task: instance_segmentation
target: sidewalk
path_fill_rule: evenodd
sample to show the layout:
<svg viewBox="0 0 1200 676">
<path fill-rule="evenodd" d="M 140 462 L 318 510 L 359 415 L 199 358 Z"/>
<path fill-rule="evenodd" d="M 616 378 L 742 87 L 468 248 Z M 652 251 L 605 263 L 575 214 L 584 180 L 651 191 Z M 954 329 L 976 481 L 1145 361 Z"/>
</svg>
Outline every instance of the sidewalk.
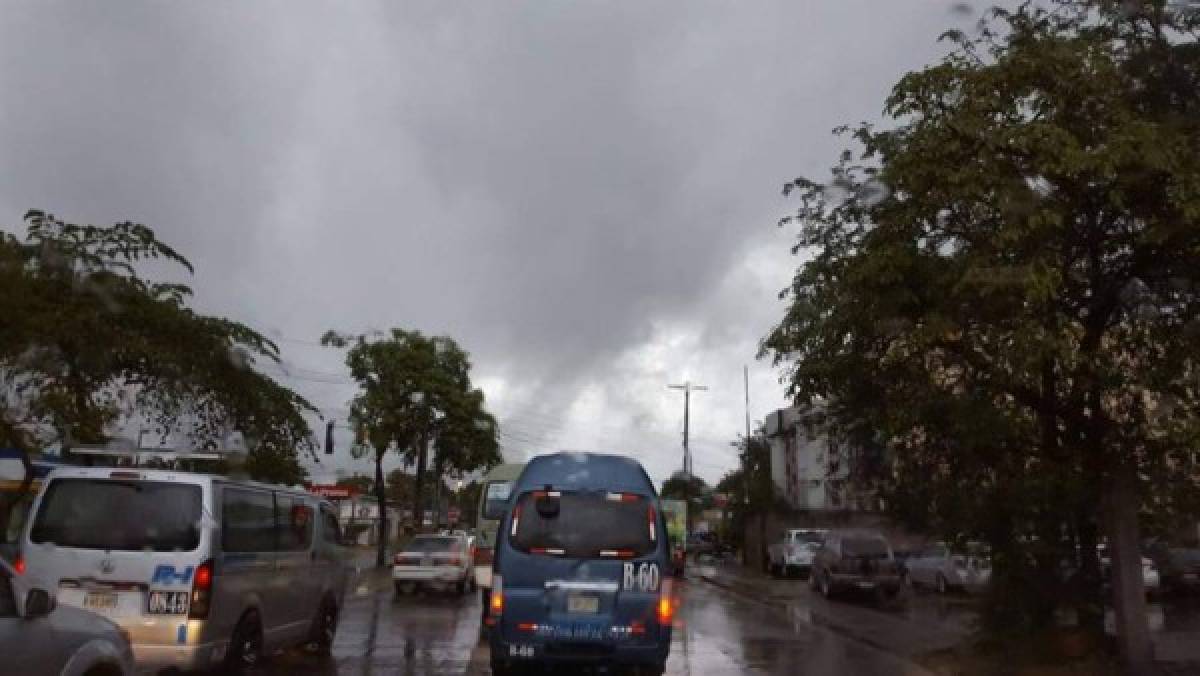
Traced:
<svg viewBox="0 0 1200 676">
<path fill-rule="evenodd" d="M 930 653 L 955 647 L 969 639 L 973 628 L 974 615 L 965 604 L 920 598 L 910 598 L 904 609 L 884 609 L 873 607 L 869 601 L 841 600 L 830 602 L 810 592 L 806 579 L 773 580 L 735 564 L 719 566 L 692 565 L 687 574 L 703 581 L 776 608 L 795 621 L 825 628 L 837 634 L 866 644 L 879 650 L 910 660 Z"/>
</svg>

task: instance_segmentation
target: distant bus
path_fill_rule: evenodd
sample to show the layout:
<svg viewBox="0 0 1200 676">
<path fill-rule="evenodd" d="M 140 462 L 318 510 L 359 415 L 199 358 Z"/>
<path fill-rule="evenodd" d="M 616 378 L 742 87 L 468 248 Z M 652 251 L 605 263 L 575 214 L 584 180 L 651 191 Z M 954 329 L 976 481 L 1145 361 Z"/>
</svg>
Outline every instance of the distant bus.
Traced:
<svg viewBox="0 0 1200 676">
<path fill-rule="evenodd" d="M 492 579 L 492 564 L 498 526 L 505 514 L 513 485 L 525 466 L 524 462 L 498 465 L 486 475 L 479 502 L 476 524 L 475 575 L 476 586 L 480 588 L 483 600 L 483 613 L 487 612 L 487 601 Z"/>
</svg>

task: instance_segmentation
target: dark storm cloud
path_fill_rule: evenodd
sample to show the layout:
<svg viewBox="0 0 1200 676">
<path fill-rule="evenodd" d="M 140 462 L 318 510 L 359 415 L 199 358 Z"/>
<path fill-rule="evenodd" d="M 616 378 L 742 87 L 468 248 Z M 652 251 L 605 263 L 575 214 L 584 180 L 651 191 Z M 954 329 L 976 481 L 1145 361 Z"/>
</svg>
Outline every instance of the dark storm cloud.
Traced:
<svg viewBox="0 0 1200 676">
<path fill-rule="evenodd" d="M 128 218 L 149 222 L 197 263 L 198 304 L 286 337 L 312 341 L 324 328 L 366 329 L 402 326 L 455 335 L 471 352 L 494 401 L 538 442 L 580 438 L 586 421 L 561 422 L 573 406 L 634 446 L 657 447 L 675 434 L 677 405 L 618 394 L 695 368 L 723 381 L 712 436 L 740 430 L 740 369 L 778 312 L 772 293 L 787 282 L 787 262 L 762 263 L 780 275 L 773 281 L 729 274 L 749 257 L 787 248 L 788 236 L 770 225 L 785 208 L 776 186 L 797 174 L 820 174 L 841 147 L 827 132 L 836 124 L 877 117 L 888 87 L 902 72 L 937 57 L 936 34 L 951 24 L 969 22 L 949 2 L 856 2 L 520 3 L 97 3 L 8 5 L 0 30 L 0 83 L 7 96 L 0 118 L 0 217 L 12 225 L 26 207 L 47 208 L 66 218 L 103 222 Z M 338 355 L 295 342 L 283 343 L 294 363 L 321 372 L 338 372 Z M 294 382 L 331 411 L 351 390 L 310 378 Z M 687 355 L 662 348 L 663 335 L 686 335 Z M 586 406 L 578 403 L 591 385 L 610 393 Z M 637 355 L 660 354 L 652 366 Z M 779 403 L 778 388 L 763 405 Z"/>
</svg>

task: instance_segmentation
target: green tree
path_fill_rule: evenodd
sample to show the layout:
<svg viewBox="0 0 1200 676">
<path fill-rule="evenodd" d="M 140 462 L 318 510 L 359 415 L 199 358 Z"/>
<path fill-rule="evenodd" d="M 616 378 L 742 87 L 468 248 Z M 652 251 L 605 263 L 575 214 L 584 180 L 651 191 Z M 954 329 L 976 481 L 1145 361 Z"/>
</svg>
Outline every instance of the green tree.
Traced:
<svg viewBox="0 0 1200 676">
<path fill-rule="evenodd" d="M 389 502 L 399 505 L 412 504 L 414 497 L 415 480 L 413 475 L 408 473 L 402 468 L 397 468 L 387 474 L 387 498 Z"/>
<path fill-rule="evenodd" d="M 375 463 L 375 494 L 382 505 L 385 501 L 386 486 L 381 465 L 388 450 L 403 454 L 406 463 L 416 462 L 413 486 L 413 512 L 419 528 L 424 505 L 423 495 L 428 450 L 432 442 L 438 453 L 437 477 L 448 468 L 466 471 L 498 461 L 494 422 L 484 409 L 484 394 L 471 386 L 469 357 L 451 338 L 439 336 L 429 337 L 417 331 L 394 329 L 390 332 L 348 337 L 329 330 L 322 338 L 322 344 L 347 349 L 346 363 L 361 389 L 350 405 L 350 422 L 364 433 L 364 442 L 373 450 Z M 380 567 L 386 566 L 386 542 L 380 538 L 376 564 Z M 382 514 L 382 530 L 386 533 L 386 514 Z"/>
<path fill-rule="evenodd" d="M 1095 546 L 1099 528 L 1106 525 L 1114 553 L 1114 600 L 1123 659 L 1138 667 L 1150 659 L 1139 567 L 1137 509 L 1176 510 L 1197 493 L 1192 453 L 1198 434 L 1200 391 L 1194 387 L 1200 318 L 1200 55 L 1196 39 L 1200 16 L 1158 1 L 1112 2 L 1079 0 L 993 11 L 976 36 L 947 33 L 956 48 L 941 63 L 901 78 L 886 102 L 895 127 L 881 132 L 866 124 L 852 130 L 863 151 L 844 153 L 828 184 L 800 178 L 784 187 L 801 199 L 797 213 L 782 220 L 801 227 L 795 249 L 813 252 L 787 291 L 791 305 L 763 349 L 789 368 L 790 391 L 801 401 L 825 397 L 844 427 L 888 441 L 885 494 L 889 507 L 914 521 L 989 539 L 996 553 L 991 625 L 1040 631 L 1051 625 L 1054 599 L 1071 598 L 1094 618 L 1098 604 Z M 1060 589 L 1053 571 L 1061 559 L 1074 557 L 1073 539 L 1082 554 L 1077 588 Z"/>
<path fill-rule="evenodd" d="M 148 261 L 193 271 L 191 264 L 144 225 L 126 222 L 107 227 L 71 224 L 35 209 L 25 215 L 26 236 L 23 241 L 7 233 L 0 235 L 0 336 L 0 383 L 3 387 L 1 441 L 27 449 L 36 444 L 58 443 L 67 455 L 75 445 L 107 443 L 114 425 L 125 419 L 149 423 L 159 435 L 184 434 L 197 446 L 218 444 L 236 430 L 242 433 L 250 452 L 245 467 L 255 478 L 297 484 L 305 475 L 296 458 L 297 449 L 311 449 L 311 432 L 303 414 L 314 410 L 305 400 L 254 369 L 257 359 L 279 360 L 277 346 L 249 327 L 225 319 L 198 314 L 187 305 L 192 290 L 180 283 L 150 281 L 140 275 L 137 266 Z"/>
<path fill-rule="evenodd" d="M 708 494 L 711 490 L 703 478 L 696 476 L 688 477 L 682 472 L 677 472 L 663 482 L 660 492 L 660 497 L 668 499 L 689 500 L 696 501 Z"/>
</svg>

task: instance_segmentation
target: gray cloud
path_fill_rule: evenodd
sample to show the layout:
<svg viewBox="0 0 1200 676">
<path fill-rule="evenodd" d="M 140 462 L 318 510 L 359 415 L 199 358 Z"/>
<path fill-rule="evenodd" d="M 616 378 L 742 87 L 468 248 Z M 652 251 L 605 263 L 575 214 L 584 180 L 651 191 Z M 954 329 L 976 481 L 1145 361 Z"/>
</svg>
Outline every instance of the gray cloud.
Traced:
<svg viewBox="0 0 1200 676">
<path fill-rule="evenodd" d="M 294 339 L 313 340 L 325 328 L 413 327 L 452 334 L 471 351 L 489 396 L 514 431 L 508 447 L 584 441 L 644 450 L 660 477 L 677 461 L 678 405 L 667 391 L 630 395 L 629 389 L 682 378 L 688 368 L 716 381 L 707 422 L 697 421 L 713 447 L 741 430 L 741 368 L 778 312 L 773 293 L 788 281 L 787 235 L 771 225 L 787 207 L 776 186 L 797 174 L 821 174 L 841 146 L 827 132 L 837 124 L 878 117 L 886 90 L 902 72 L 937 58 L 939 31 L 974 21 L 947 2 L 858 2 L 516 3 L 111 3 L 9 5 L 0 32 L 0 82 L 8 101 L 0 115 L 0 219 L 13 225 L 26 207 L 47 208 L 66 218 L 103 222 L 129 218 L 147 222 L 194 259 L 199 305 Z M 284 342 L 298 387 L 333 413 L 353 390 L 312 372 L 339 373 L 338 355 L 303 343 Z M 764 411 L 783 399 L 770 368 L 755 364 L 756 401 Z M 711 479 L 731 464 L 724 448 L 709 455 Z M 673 335 L 681 342 L 674 353 L 662 341 Z"/>
</svg>

